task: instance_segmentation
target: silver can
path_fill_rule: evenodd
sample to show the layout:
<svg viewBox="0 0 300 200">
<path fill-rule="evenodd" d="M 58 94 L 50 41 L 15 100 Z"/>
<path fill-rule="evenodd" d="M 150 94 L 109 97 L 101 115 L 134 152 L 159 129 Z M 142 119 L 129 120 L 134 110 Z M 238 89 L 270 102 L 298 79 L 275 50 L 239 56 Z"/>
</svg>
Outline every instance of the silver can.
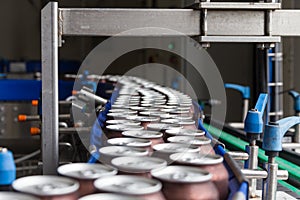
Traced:
<svg viewBox="0 0 300 200">
<path fill-rule="evenodd" d="M 198 200 L 208 200 L 206 199 L 217 200 L 219 197 L 218 192 L 215 186 L 211 181 L 212 176 L 209 172 L 194 167 L 180 166 L 169 166 L 162 169 L 151 170 L 151 175 L 158 180 L 162 181 L 163 187 L 163 193 L 167 199 L 174 200 L 191 200 L 189 199 Z"/>
<path fill-rule="evenodd" d="M 46 176 L 38 175 L 36 176 L 31 176 L 20 178 L 14 181 L 12 185 L 13 189 L 19 192 L 27 193 L 33 195 L 42 199 L 43 200 L 74 200 L 78 199 L 78 193 L 79 185 L 78 181 L 69 178 L 56 176 Z"/>
<path fill-rule="evenodd" d="M 117 174 L 117 169 L 113 168 L 112 167 L 100 164 L 78 163 L 74 163 L 70 164 L 67 164 L 59 167 L 57 170 L 59 174 L 68 177 L 76 179 L 80 184 L 79 193 L 80 197 L 85 195 L 95 193 L 96 189 L 93 184 L 94 180 L 98 178 L 106 176 L 115 175 Z"/>
<path fill-rule="evenodd" d="M 158 144 L 154 146 L 153 145 L 154 153 L 153 151 L 152 157 L 157 157 L 165 160 L 169 163 L 173 162 L 170 160 L 169 156 L 174 153 L 192 152 L 196 152 L 198 153 L 200 152 L 200 148 L 199 147 L 187 144 L 171 143 L 166 143 L 162 144 Z"/>
<path fill-rule="evenodd" d="M 123 131 L 132 130 L 143 130 L 144 128 L 145 127 L 134 125 L 128 125 L 120 124 L 117 124 L 113 125 L 107 125 L 106 128 L 108 130 L 107 135 L 106 133 L 107 138 L 111 138 L 122 137 L 122 133 Z"/>
<path fill-rule="evenodd" d="M 171 155 L 170 154 L 170 159 L 176 163 L 182 165 L 194 166 L 207 171 L 211 173 L 212 175 L 212 180 L 218 190 L 220 198 L 221 199 L 227 199 L 228 193 L 229 184 L 228 179 L 229 179 L 229 175 L 224 165 L 223 164 L 223 157 L 219 155 L 207 155 L 195 153 L 176 153 Z"/>
<path fill-rule="evenodd" d="M 122 132 L 122 135 L 128 137 L 138 138 L 150 140 L 151 142 L 151 148 L 150 152 L 152 152 L 153 149 L 152 149 L 154 145 L 162 143 L 164 143 L 163 138 L 163 133 L 156 131 L 142 130 L 140 131 L 126 131 Z"/>
<path fill-rule="evenodd" d="M 146 177 L 151 178 L 150 170 L 161 168 L 167 166 L 167 162 L 164 160 L 159 158 L 149 157 L 118 157 L 116 158 L 115 158 L 111 161 L 112 165 L 118 169 L 119 173 L 119 174 L 128 175 L 137 175 Z"/>
<path fill-rule="evenodd" d="M 95 187 L 101 192 L 106 192 L 117 193 L 135 196 L 135 197 L 139 197 L 145 200 L 166 200 L 161 192 L 161 190 L 162 186 L 160 182 L 156 180 L 143 177 L 128 175 L 116 175 L 118 176 L 105 177 L 98 179 L 94 182 Z"/>
<path fill-rule="evenodd" d="M 103 147 L 99 149 L 100 157 L 100 161 L 105 164 L 111 165 L 111 160 L 116 157 L 125 156 L 136 156 L 134 157 L 147 156 L 149 153 L 149 151 L 145 149 L 141 148 L 137 148 L 122 146 L 106 146 L 108 147 Z"/>
</svg>

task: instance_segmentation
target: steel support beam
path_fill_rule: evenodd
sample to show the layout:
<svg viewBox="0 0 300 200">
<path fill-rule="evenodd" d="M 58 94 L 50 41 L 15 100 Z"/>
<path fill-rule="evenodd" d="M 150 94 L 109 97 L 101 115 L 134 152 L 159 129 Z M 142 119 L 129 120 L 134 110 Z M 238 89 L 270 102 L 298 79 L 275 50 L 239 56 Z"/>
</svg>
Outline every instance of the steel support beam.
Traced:
<svg viewBox="0 0 300 200">
<path fill-rule="evenodd" d="M 42 18 L 41 23 L 41 42 L 42 70 L 42 148 L 43 174 L 50 175 L 55 174 L 58 166 L 58 126 L 58 66 L 58 2 L 50 2 L 43 8 L 41 14 Z"/>
<path fill-rule="evenodd" d="M 143 30 L 136 31 L 135 36 L 146 35 L 150 36 L 159 34 L 146 28 L 149 27 L 158 27 L 166 29 L 170 29 L 178 31 L 187 35 L 199 35 L 200 27 L 200 12 L 190 9 L 102 9 L 94 8 L 90 9 L 86 8 L 80 9 L 68 9 L 62 8 L 59 9 L 62 22 L 62 33 L 65 35 L 82 35 L 91 36 L 95 35 L 104 36 L 110 36 L 115 35 L 127 30 L 139 28 Z M 159 36 L 164 35 L 160 31 Z M 165 34 L 169 33 L 167 30 Z"/>
</svg>

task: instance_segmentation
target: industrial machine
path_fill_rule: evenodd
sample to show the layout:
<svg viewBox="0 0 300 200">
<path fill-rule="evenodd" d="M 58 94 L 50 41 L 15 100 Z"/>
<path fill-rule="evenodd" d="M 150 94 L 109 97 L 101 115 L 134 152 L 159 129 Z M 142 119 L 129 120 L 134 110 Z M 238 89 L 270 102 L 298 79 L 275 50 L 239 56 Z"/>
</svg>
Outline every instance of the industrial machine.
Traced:
<svg viewBox="0 0 300 200">
<path fill-rule="evenodd" d="M 41 74 L 34 80 L 21 80 L 0 79 L 1 92 L 10 87 L 13 92 L 0 94 L 0 100 L 4 102 L 0 108 L 1 126 L 0 145 L 8 148 L 0 148 L 0 164 L 4 170 L 0 170 L 0 185 L 6 190 L 11 190 L 10 185 L 20 194 L 27 193 L 37 198 L 44 198 L 61 196 L 73 199 L 81 198 L 96 191 L 122 194 L 130 199 L 173 199 L 177 197 L 189 199 L 244 199 L 259 198 L 267 200 L 286 198 L 290 199 L 299 198 L 300 176 L 300 167 L 297 151 L 299 144 L 299 117 L 294 116 L 281 119 L 280 107 L 278 101 L 279 91 L 269 92 L 270 80 L 262 80 L 259 96 L 250 95 L 250 88 L 232 84 L 225 84 L 225 88 L 236 89 L 242 93 L 244 104 L 242 119 L 238 126 L 229 126 L 213 119 L 214 115 L 203 118 L 201 107 L 188 94 L 139 77 L 124 75 L 109 75 L 99 66 L 94 66 L 98 71 L 80 69 L 73 74 L 59 73 L 59 48 L 64 45 L 64 36 L 115 36 L 129 38 L 129 42 L 134 45 L 134 39 L 139 38 L 169 36 L 173 37 L 188 36 L 195 37 L 199 43 L 198 49 L 207 48 L 214 43 L 255 43 L 259 52 L 267 54 L 269 49 L 280 45 L 281 37 L 300 35 L 300 11 L 281 9 L 281 3 L 274 1 L 260 2 L 233 2 L 183 1 L 185 5 L 181 9 L 103 8 L 60 8 L 58 2 L 50 2 L 42 9 L 41 16 L 42 66 Z M 133 157 L 145 157 L 145 163 L 153 167 L 152 162 L 167 163 L 174 157 L 174 153 L 197 153 L 195 160 L 200 162 L 203 154 L 211 163 L 209 165 L 219 164 L 228 176 L 224 180 L 226 187 L 219 186 L 215 177 L 218 173 L 195 168 L 193 164 L 189 167 L 175 159 L 176 166 L 165 166 L 157 172 L 154 167 L 143 172 L 140 168 L 133 173 L 141 173 L 148 178 L 133 177 L 126 159 L 140 167 L 142 160 Z M 287 131 L 295 125 L 294 143 L 283 143 L 283 138 Z M 295 114 L 299 115 L 299 94 L 292 90 L 290 93 L 295 100 Z M 41 193 L 24 188 L 30 181 L 42 183 L 31 187 L 40 189 Z M 111 55 L 103 53 L 103 63 L 109 66 L 113 61 Z M 120 52 L 115 53 L 117 57 L 134 49 L 126 49 L 126 45 L 121 45 Z M 249 99 L 258 99 L 254 109 L 249 110 Z M 149 190 L 140 188 L 140 193 L 134 192 L 131 187 L 137 187 L 138 182 Z M 279 184 L 289 189 L 289 194 L 280 192 Z M 269 104 L 276 104 L 274 113 L 267 104 L 270 95 Z M 148 48 L 158 47 L 145 39 Z M 30 146 L 26 150 L 20 149 L 20 143 Z M 169 51 L 174 53 L 174 44 L 170 42 Z M 151 146 L 152 142 L 158 140 L 163 143 Z M 19 133 L 21 129 L 30 131 L 25 134 Z M 156 155 L 153 161 L 148 155 Z M 102 177 L 103 173 L 109 173 L 108 177 Z M 80 162 L 70 167 L 67 164 Z M 30 176 L 41 173 L 45 176 Z M 15 134 L 6 135 L 7 130 Z M 101 164 L 110 164 L 113 168 L 105 166 Z M 268 66 L 261 66 L 266 72 Z M 83 188 L 83 182 L 90 187 Z M 15 94 L 23 94 L 21 98 Z M 125 135 L 127 140 L 121 140 Z"/>
</svg>

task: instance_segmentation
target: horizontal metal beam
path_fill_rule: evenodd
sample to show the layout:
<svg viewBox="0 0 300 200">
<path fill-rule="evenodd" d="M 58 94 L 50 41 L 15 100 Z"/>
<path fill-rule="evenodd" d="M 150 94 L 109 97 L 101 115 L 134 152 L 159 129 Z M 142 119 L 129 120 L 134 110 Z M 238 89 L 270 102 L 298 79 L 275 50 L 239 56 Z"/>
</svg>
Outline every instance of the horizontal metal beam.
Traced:
<svg viewBox="0 0 300 200">
<path fill-rule="evenodd" d="M 277 10 L 273 12 L 273 14 L 272 27 L 273 35 L 288 36 L 300 36 L 300 10 Z"/>
<path fill-rule="evenodd" d="M 105 36 L 112 36 L 128 30 L 140 28 L 141 29 L 134 32 L 130 31 L 129 35 L 158 35 L 170 34 L 170 31 L 162 32 L 158 33 L 146 27 L 156 27 L 175 30 L 187 35 L 199 35 L 200 31 L 200 12 L 192 9 L 96 9 L 98 8 L 68 9 L 62 8 L 59 9 L 62 22 L 62 35 L 85 35 L 90 36 L 94 35 Z"/>
<path fill-rule="evenodd" d="M 63 35 L 102 36 L 112 36 L 128 30 L 137 29 L 134 31 L 125 32 L 125 35 L 132 36 L 155 36 L 170 35 L 171 32 L 167 29 L 171 29 L 190 36 L 201 35 L 200 26 L 200 11 L 191 9 L 111 9 L 89 8 L 74 8 L 70 9 L 62 8 L 59 11 L 59 32 Z M 280 42 L 279 36 L 300 36 L 300 10 L 276 10 L 272 11 L 272 37 L 265 36 L 265 11 L 257 8 L 262 8 L 266 3 L 261 4 L 257 3 L 252 4 L 246 3 L 243 10 L 234 10 L 231 6 L 231 10 L 227 10 L 225 4 L 217 3 L 223 6 L 225 10 L 208 10 L 207 17 L 207 36 L 201 37 L 201 41 L 206 42 Z M 155 29 L 150 29 L 147 27 L 157 27 L 165 29 L 165 31 L 155 31 Z M 279 4 L 273 4 L 268 4 L 270 8 L 275 8 Z M 252 6 L 256 7 L 258 10 L 246 10 Z M 206 5 L 214 5 L 214 3 L 209 3 Z"/>
<path fill-rule="evenodd" d="M 200 42 L 222 42 L 241 43 L 274 43 L 281 42 L 281 38 L 277 36 L 276 37 L 262 36 L 201 36 L 200 38 Z"/>
<path fill-rule="evenodd" d="M 264 15 L 265 17 L 264 11 L 246 11 L 228 10 L 222 11 L 224 10 L 209 10 L 207 14 L 207 27 L 208 25 L 207 35 L 216 36 L 261 36 L 265 34 L 264 27 L 265 27 L 264 22 Z"/>
<path fill-rule="evenodd" d="M 199 4 L 199 8 L 212 9 L 227 9 L 234 10 L 232 9 L 245 10 L 269 10 L 280 9 L 281 7 L 281 3 L 263 3 L 245 2 L 202 2 Z"/>
</svg>

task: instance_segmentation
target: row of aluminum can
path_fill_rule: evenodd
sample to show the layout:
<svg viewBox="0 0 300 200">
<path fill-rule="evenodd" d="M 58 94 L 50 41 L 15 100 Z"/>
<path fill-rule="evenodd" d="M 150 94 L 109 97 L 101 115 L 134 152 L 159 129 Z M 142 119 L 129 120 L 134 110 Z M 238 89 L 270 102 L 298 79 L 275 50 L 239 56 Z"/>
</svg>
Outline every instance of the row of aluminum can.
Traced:
<svg viewBox="0 0 300 200">
<path fill-rule="evenodd" d="M 192 106 L 192 101 L 189 96 L 172 89 L 160 86 L 152 82 L 135 77 L 129 77 L 107 76 L 102 82 L 113 82 L 119 90 L 117 98 L 108 113 L 104 128 L 103 147 L 99 149 L 100 156 L 99 163 L 95 164 L 79 163 L 68 164 L 58 167 L 58 173 L 62 176 L 31 176 L 18 179 L 12 185 L 14 190 L 32 195 L 36 198 L 53 200 L 60 199 L 72 200 L 77 199 L 86 200 L 103 199 L 124 200 L 128 199 L 159 200 L 183 200 L 226 199 L 228 195 L 228 173 L 223 164 L 223 157 L 215 154 L 210 141 L 202 130 L 197 130 L 197 109 Z"/>
</svg>

